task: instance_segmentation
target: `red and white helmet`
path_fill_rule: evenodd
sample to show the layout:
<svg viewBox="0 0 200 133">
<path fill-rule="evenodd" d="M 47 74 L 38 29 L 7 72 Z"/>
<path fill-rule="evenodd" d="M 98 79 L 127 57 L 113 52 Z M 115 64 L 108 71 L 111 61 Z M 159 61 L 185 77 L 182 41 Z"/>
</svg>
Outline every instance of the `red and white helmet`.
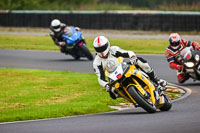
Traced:
<svg viewBox="0 0 200 133">
<path fill-rule="evenodd" d="M 95 38 L 93 44 L 95 50 L 99 56 L 103 58 L 107 58 L 109 52 L 110 46 L 110 44 L 107 38 L 103 36 L 99 36 Z"/>
<path fill-rule="evenodd" d="M 172 33 L 171 35 L 170 33 L 169 39 L 170 45 L 175 48 L 179 46 L 180 42 L 181 39 L 179 34 L 177 33 Z"/>
</svg>

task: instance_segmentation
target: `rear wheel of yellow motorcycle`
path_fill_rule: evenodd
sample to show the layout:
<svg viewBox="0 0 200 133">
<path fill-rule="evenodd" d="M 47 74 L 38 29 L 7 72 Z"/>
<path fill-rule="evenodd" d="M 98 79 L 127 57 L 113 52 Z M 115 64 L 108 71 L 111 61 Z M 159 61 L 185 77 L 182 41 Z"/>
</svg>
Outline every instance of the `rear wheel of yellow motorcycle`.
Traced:
<svg viewBox="0 0 200 133">
<path fill-rule="evenodd" d="M 149 99 L 145 99 L 145 97 L 140 94 L 134 86 L 129 86 L 127 90 L 132 97 L 138 104 L 138 105 L 148 112 L 149 113 L 155 113 L 156 112 L 156 108 L 154 104 L 148 101 L 151 101 Z"/>
<path fill-rule="evenodd" d="M 172 105 L 171 101 L 164 95 L 165 101 L 164 105 L 160 108 L 158 108 L 162 111 L 169 111 L 171 109 Z"/>
</svg>

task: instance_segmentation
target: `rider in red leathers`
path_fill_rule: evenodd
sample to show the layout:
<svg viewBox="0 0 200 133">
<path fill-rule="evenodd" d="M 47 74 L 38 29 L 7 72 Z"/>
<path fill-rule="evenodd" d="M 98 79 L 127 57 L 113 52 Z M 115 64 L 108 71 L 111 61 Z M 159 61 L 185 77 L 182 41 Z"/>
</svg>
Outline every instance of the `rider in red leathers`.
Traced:
<svg viewBox="0 0 200 133">
<path fill-rule="evenodd" d="M 187 80 L 189 79 L 189 75 L 186 74 L 183 70 L 183 66 L 179 60 L 178 59 L 180 55 L 180 53 L 185 47 L 189 47 L 191 46 L 195 49 L 200 50 L 200 47 L 198 43 L 196 42 L 186 41 L 180 37 L 181 36 L 177 33 L 172 33 L 171 35 L 170 33 L 169 39 L 169 43 L 170 43 L 168 47 L 166 49 L 165 53 L 167 60 L 169 63 L 169 67 L 172 69 L 176 69 L 177 71 L 177 79 L 179 83 L 183 83 Z"/>
</svg>

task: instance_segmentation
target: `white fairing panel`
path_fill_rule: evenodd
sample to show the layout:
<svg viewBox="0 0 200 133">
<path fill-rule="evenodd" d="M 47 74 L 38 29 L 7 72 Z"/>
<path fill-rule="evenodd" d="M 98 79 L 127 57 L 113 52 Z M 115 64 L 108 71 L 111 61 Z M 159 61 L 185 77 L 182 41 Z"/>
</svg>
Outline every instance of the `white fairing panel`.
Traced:
<svg viewBox="0 0 200 133">
<path fill-rule="evenodd" d="M 116 69 L 114 72 L 108 74 L 108 77 L 114 81 L 118 79 L 121 74 L 122 76 L 123 72 L 122 65 L 120 64 Z"/>
</svg>

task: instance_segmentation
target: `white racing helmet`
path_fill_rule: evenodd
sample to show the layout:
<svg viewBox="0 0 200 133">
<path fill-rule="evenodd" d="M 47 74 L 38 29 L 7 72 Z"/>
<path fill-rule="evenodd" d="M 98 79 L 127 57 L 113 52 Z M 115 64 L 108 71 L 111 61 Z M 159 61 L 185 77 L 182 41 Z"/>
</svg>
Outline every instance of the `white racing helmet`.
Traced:
<svg viewBox="0 0 200 133">
<path fill-rule="evenodd" d="M 59 32 L 61 29 L 61 24 L 60 20 L 56 19 L 54 19 L 53 21 L 52 19 L 51 25 L 52 29 L 56 32 Z"/>
<path fill-rule="evenodd" d="M 109 52 L 110 46 L 110 44 L 107 38 L 103 36 L 99 36 L 95 38 L 93 44 L 95 50 L 99 56 L 103 58 L 107 58 Z"/>
</svg>

